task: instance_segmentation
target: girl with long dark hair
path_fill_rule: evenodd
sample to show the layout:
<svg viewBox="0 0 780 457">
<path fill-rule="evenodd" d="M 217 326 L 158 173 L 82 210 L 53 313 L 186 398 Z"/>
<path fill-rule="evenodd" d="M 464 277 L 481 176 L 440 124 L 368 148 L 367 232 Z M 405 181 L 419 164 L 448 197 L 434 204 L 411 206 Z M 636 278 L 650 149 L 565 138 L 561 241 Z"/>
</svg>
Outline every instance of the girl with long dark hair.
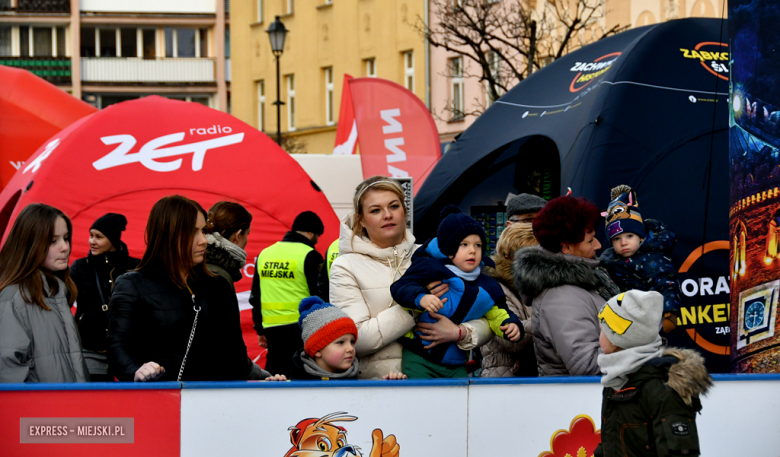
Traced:
<svg viewBox="0 0 780 457">
<path fill-rule="evenodd" d="M 20 212 L 0 253 L 0 344 L 0 382 L 83 382 L 89 380 L 76 327 L 70 308 L 77 296 L 77 289 L 69 275 L 68 264 L 71 247 L 72 225 L 67 216 L 56 208 L 42 204 L 30 204 Z"/>
</svg>

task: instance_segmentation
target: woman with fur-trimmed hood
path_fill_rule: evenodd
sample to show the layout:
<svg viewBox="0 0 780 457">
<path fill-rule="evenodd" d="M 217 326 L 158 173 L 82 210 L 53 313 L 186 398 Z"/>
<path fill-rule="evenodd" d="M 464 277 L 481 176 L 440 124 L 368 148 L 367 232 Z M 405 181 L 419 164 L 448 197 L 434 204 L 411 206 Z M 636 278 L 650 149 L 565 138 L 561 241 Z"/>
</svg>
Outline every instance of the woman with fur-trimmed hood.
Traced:
<svg viewBox="0 0 780 457">
<path fill-rule="evenodd" d="M 595 452 L 595 456 L 641 456 L 700 455 L 700 449 L 696 424 L 696 415 L 701 409 L 700 396 L 705 395 L 712 386 L 712 382 L 701 357 L 696 351 L 688 349 L 665 348 L 658 331 L 662 318 L 664 299 L 659 292 L 630 290 L 611 299 L 601 307 L 598 317 L 601 330 L 599 343 L 604 353 L 597 358 L 603 374 L 601 443 Z"/>
<path fill-rule="evenodd" d="M 523 248 L 514 255 L 514 283 L 523 303 L 531 304 L 535 352 L 540 376 L 571 375 L 600 375 L 597 358 L 600 352 L 599 343 L 598 309 L 610 298 L 620 292 L 594 255 L 601 245 L 594 235 L 600 220 L 600 210 L 586 199 L 563 196 L 551 200 L 536 216 L 533 223 L 533 233 L 541 246 Z"/>
<path fill-rule="evenodd" d="M 538 246 L 538 242 L 534 236 L 531 223 L 514 223 L 503 231 L 496 246 L 496 253 L 491 257 L 496 265 L 495 269 L 489 267 L 484 269 L 485 274 L 497 280 L 505 293 L 508 309 L 520 318 L 525 332 L 523 338 L 516 343 L 498 338 L 494 338 L 481 348 L 482 360 L 482 370 L 481 377 L 510 377 L 514 376 L 529 377 L 534 377 L 538 375 L 535 353 L 533 347 L 533 327 L 531 319 L 531 307 L 526 305 L 521 301 L 515 288 L 512 264 L 515 252 L 519 249 L 530 246 Z"/>
</svg>

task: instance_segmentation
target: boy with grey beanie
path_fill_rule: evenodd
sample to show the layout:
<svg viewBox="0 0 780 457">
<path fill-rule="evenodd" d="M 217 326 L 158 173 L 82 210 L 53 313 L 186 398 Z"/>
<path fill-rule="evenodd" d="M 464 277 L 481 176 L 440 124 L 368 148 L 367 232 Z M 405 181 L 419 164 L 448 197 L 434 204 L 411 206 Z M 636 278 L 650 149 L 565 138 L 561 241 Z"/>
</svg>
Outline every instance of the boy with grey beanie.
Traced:
<svg viewBox="0 0 780 457">
<path fill-rule="evenodd" d="M 696 427 L 696 413 L 701 410 L 700 396 L 706 394 L 712 383 L 701 356 L 695 350 L 664 347 L 659 332 L 663 309 L 663 295 L 654 291 L 630 290 L 614 297 L 601 307 L 598 316 L 601 328 L 600 345 L 604 353 L 598 356 L 598 363 L 603 375 L 601 442 L 593 456 L 636 456 L 699 455 L 698 433 Z"/>
</svg>

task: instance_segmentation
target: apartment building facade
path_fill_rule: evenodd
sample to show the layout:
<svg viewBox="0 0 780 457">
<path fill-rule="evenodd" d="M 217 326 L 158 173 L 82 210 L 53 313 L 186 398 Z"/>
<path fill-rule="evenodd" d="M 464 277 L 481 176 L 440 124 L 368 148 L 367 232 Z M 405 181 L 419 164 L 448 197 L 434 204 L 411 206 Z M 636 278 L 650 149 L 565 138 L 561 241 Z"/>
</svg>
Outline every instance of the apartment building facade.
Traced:
<svg viewBox="0 0 780 457">
<path fill-rule="evenodd" d="M 276 63 L 266 31 L 277 15 L 289 31 L 280 63 L 281 130 L 285 137 L 296 144 L 295 152 L 318 153 L 331 153 L 334 146 L 344 75 L 349 74 L 354 77 L 381 77 L 405 86 L 424 101 L 426 94 L 427 54 L 424 40 L 412 26 L 417 20 L 424 21 L 426 0 L 235 0 L 232 6 L 232 87 L 235 94 L 231 114 L 274 137 L 277 130 L 276 93 Z"/>
<path fill-rule="evenodd" d="M 115 103 L 153 94 L 199 103 L 225 111 L 229 110 L 230 69 L 229 52 L 229 4 L 226 0 L 91 0 L 0 0 L 0 64 L 26 69 L 99 108 L 103 108 Z"/>
</svg>

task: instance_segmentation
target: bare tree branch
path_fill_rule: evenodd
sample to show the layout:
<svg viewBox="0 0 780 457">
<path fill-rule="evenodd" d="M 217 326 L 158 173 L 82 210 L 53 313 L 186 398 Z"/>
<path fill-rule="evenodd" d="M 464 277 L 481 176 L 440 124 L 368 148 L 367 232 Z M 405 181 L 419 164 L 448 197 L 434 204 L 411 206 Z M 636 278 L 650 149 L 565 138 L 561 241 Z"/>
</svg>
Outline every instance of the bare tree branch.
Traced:
<svg viewBox="0 0 780 457">
<path fill-rule="evenodd" d="M 607 30 L 604 26 L 606 17 L 605 0 L 433 0 L 431 4 L 431 25 L 426 25 L 420 17 L 412 26 L 432 44 L 477 65 L 477 71 L 464 71 L 463 78 L 477 78 L 485 83 L 490 99 L 495 100 L 535 70 L 577 48 L 617 33 L 628 28 L 615 25 Z M 476 101 L 479 108 L 466 113 L 465 106 L 457 111 L 466 115 L 478 115 L 486 108 L 481 101 Z M 531 36 L 534 22 L 536 32 L 533 40 Z M 527 68 L 530 60 L 534 68 Z M 544 3 L 536 6 L 537 1 Z"/>
</svg>

